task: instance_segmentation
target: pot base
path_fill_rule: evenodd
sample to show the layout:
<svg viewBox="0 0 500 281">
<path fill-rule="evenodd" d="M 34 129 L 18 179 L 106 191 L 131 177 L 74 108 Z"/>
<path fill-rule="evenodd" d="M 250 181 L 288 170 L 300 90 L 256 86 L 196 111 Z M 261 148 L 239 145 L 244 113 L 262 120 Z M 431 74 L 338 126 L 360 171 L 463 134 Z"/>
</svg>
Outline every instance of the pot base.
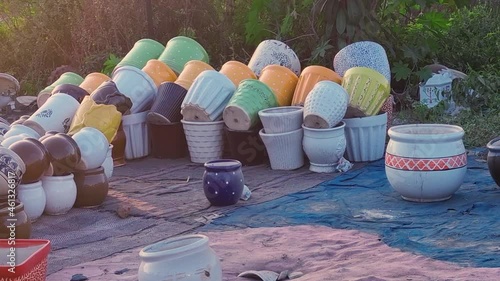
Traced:
<svg viewBox="0 0 500 281">
<path fill-rule="evenodd" d="M 449 200 L 453 195 L 452 195 L 445 197 L 441 198 L 431 199 L 413 198 L 405 197 L 406 196 L 401 196 L 401 198 L 407 201 L 422 203 L 426 203 L 437 202 Z"/>
<path fill-rule="evenodd" d="M 246 131 L 251 129 L 251 119 L 247 112 L 243 109 L 235 105 L 231 105 L 226 107 L 223 114 L 223 118 L 225 123 L 228 128 L 237 131 Z"/>
<path fill-rule="evenodd" d="M 182 110 L 183 120 L 187 121 L 200 122 L 211 122 L 216 120 L 211 120 L 209 114 L 207 114 L 205 110 L 197 106 L 198 105 L 186 104 Z"/>
<path fill-rule="evenodd" d="M 170 120 L 158 113 L 154 112 L 149 112 L 146 119 L 148 123 L 156 125 L 166 125 L 171 124 Z"/>
<path fill-rule="evenodd" d="M 319 116 L 315 115 L 309 115 L 304 118 L 304 126 L 309 128 L 320 129 L 330 128 L 330 126 L 327 121 L 323 118 Z"/>
<path fill-rule="evenodd" d="M 309 170 L 313 172 L 320 173 L 332 173 L 336 171 L 336 167 L 338 163 L 332 164 L 318 164 L 310 163 L 310 165 Z"/>
</svg>

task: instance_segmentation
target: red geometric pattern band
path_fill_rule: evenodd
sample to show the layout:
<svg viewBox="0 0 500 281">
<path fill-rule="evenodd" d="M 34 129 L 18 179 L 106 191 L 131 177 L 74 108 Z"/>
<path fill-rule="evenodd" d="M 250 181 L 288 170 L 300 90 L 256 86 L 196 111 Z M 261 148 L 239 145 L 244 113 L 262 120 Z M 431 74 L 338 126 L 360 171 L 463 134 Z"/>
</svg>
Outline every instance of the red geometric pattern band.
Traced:
<svg viewBox="0 0 500 281">
<path fill-rule="evenodd" d="M 467 165 L 467 157 L 466 153 L 458 155 L 448 157 L 436 158 L 410 158 L 397 156 L 387 153 L 386 152 L 385 159 L 385 165 L 391 168 L 402 170 L 417 171 L 438 171 L 454 169 L 463 167 Z"/>
</svg>

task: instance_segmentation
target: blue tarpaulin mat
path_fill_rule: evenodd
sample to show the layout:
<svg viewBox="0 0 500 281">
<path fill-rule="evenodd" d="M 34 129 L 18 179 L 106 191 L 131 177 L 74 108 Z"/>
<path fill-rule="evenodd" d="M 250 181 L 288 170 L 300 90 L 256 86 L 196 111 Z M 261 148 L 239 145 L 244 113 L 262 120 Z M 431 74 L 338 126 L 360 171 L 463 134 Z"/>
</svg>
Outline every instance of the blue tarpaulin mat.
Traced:
<svg viewBox="0 0 500 281">
<path fill-rule="evenodd" d="M 264 203 L 241 207 L 221 218 L 215 220 L 204 228 L 210 230 L 222 230 L 229 227 L 272 227 L 311 224 L 318 224 L 341 229 L 354 229 L 377 234 L 387 245 L 436 259 L 457 263 L 465 266 L 488 267 L 500 267 L 500 190 L 490 176 L 486 163 L 477 161 L 469 155 L 467 173 L 463 184 L 450 200 L 433 203 L 416 203 L 403 200 L 391 187 L 385 175 L 384 160 L 375 161 L 360 169 L 347 172 L 331 180 L 304 191 L 292 194 Z"/>
</svg>

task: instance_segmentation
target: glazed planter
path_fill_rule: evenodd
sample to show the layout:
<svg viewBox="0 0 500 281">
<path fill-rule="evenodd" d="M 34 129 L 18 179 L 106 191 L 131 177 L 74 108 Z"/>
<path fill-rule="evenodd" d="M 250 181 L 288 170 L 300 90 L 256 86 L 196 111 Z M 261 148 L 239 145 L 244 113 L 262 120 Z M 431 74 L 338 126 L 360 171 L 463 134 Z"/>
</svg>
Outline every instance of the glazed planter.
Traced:
<svg viewBox="0 0 500 281">
<path fill-rule="evenodd" d="M 58 93 L 61 93 L 66 94 L 72 97 L 80 103 L 81 103 L 84 97 L 88 95 L 89 95 L 87 91 L 80 87 L 76 85 L 70 84 L 62 84 L 57 86 L 52 90 L 51 94 L 54 95 Z"/>
<path fill-rule="evenodd" d="M 267 160 L 267 154 L 265 146 L 262 141 L 259 135 L 259 132 L 262 128 L 262 126 L 258 126 L 252 130 L 246 131 L 239 131 L 233 130 L 225 126 L 225 135 L 227 140 L 226 144 L 229 150 L 229 157 L 236 160 L 240 162 L 245 166 L 250 166 L 259 165 L 263 163 Z"/>
<path fill-rule="evenodd" d="M 50 167 L 50 157 L 48 152 L 44 145 L 36 139 L 32 138 L 25 138 L 18 141 L 9 146 L 8 148 L 18 155 L 22 160 L 26 167 L 26 171 L 22 177 L 21 182 L 23 184 L 27 184 L 36 182 L 40 180 Z"/>
<path fill-rule="evenodd" d="M 186 138 L 184 132 L 183 126 L 181 122 L 172 123 L 163 125 L 159 125 L 150 123 L 148 126 L 150 131 L 151 143 L 151 156 L 155 158 L 163 158 L 172 159 L 181 158 L 187 155 L 188 151 Z"/>
<path fill-rule="evenodd" d="M 201 73 L 194 81 L 194 82 L 188 91 L 181 106 L 181 112 L 184 121 L 217 121 L 221 119 L 223 111 L 236 89 L 231 80 L 224 75 L 214 70 L 208 70 Z"/>
<path fill-rule="evenodd" d="M 304 125 L 309 128 L 323 129 L 335 127 L 345 116 L 347 109 L 349 97 L 346 91 L 337 83 L 330 81 L 319 81 L 313 88 L 305 100 L 304 109 Z"/>
<path fill-rule="evenodd" d="M 121 121 L 116 134 L 111 143 L 113 146 L 112 150 L 113 166 L 116 167 L 122 166 L 126 164 L 125 155 L 126 142 L 127 142 L 125 133 L 123 129 L 123 122 Z"/>
<path fill-rule="evenodd" d="M 123 116 L 122 120 L 123 128 L 126 137 L 125 156 L 126 159 L 136 159 L 145 157 L 150 154 L 150 138 L 147 125 L 146 118 L 149 111 Z"/>
<path fill-rule="evenodd" d="M 268 85 L 273 91 L 276 97 L 279 106 L 287 106 L 291 105 L 292 100 L 296 85 L 298 81 L 298 76 L 289 69 L 283 66 L 277 65 L 269 65 L 262 69 L 259 80 Z"/>
<path fill-rule="evenodd" d="M 0 196 L 6 196 L 10 194 L 9 190 L 12 190 L 16 188 L 20 182 L 22 177 L 26 171 L 26 167 L 23 161 L 16 153 L 9 149 L 4 147 L 0 147 Z"/>
<path fill-rule="evenodd" d="M 53 175 L 58 176 L 67 175 L 73 172 L 77 168 L 79 163 L 81 160 L 81 154 L 80 149 L 78 145 L 73 138 L 67 135 L 62 133 L 58 133 L 44 138 L 41 142 L 45 147 L 47 149 L 52 166 L 53 170 Z"/>
<path fill-rule="evenodd" d="M 342 79 L 337 73 L 330 69 L 322 66 L 313 65 L 307 67 L 301 72 L 294 92 L 292 101 L 291 105 L 296 106 L 303 106 L 305 102 L 306 98 L 309 93 L 318 82 L 326 80 L 341 84 Z"/>
<path fill-rule="evenodd" d="M 43 213 L 45 208 L 46 200 L 45 192 L 42 186 L 42 181 L 37 182 L 28 184 L 20 184 L 17 189 L 18 198 L 24 205 L 24 209 L 27 215 L 31 222 L 35 222 Z"/>
<path fill-rule="evenodd" d="M 229 61 L 224 64 L 221 68 L 219 72 L 225 75 L 234 83 L 235 87 L 239 86 L 240 82 L 246 79 L 257 79 L 257 77 L 253 71 L 246 65 L 238 61 Z"/>
<path fill-rule="evenodd" d="M 1 146 L 6 147 L 6 148 L 13 144 L 14 143 L 25 138 L 29 138 L 33 136 L 31 136 L 26 134 L 19 134 L 17 135 L 11 136 L 7 138 L 1 140 Z"/>
<path fill-rule="evenodd" d="M 131 99 L 127 96 L 121 93 L 118 88 L 115 82 L 111 80 L 102 83 L 90 96 L 93 101 L 97 104 L 114 105 L 119 112 L 123 115 L 128 114 L 133 105 Z"/>
<path fill-rule="evenodd" d="M 144 72 L 150 76 L 158 88 L 163 82 L 173 82 L 178 78 L 174 71 L 163 62 L 156 59 L 150 59 L 142 69 Z"/>
<path fill-rule="evenodd" d="M 104 74 L 99 72 L 94 72 L 87 75 L 79 86 L 81 88 L 85 90 L 89 95 L 91 94 L 103 83 L 111 80 L 111 78 Z"/>
<path fill-rule="evenodd" d="M 195 281 L 201 280 L 212 281 L 222 281 L 222 271 L 220 261 L 215 252 L 210 248 L 208 237 L 201 235 L 184 235 L 167 239 L 145 247 L 141 250 L 139 254 L 141 261 L 138 273 L 138 281 L 145 281 L 172 280 Z"/>
<path fill-rule="evenodd" d="M 9 129 L 3 136 L 6 139 L 15 136 L 23 134 L 33 138 L 37 138 L 38 139 L 41 135 L 45 134 L 45 132 L 43 132 L 43 134 L 38 133 L 36 130 L 23 124 L 13 124 Z"/>
<path fill-rule="evenodd" d="M 75 183 L 73 173 L 65 176 L 46 176 L 42 178 L 42 185 L 45 192 L 46 198 L 46 203 L 44 213 L 48 215 L 62 215 L 67 213 L 73 206 L 75 202 L 77 194 L 77 188 Z"/>
<path fill-rule="evenodd" d="M 31 223 L 24 208 L 24 204 L 17 200 L 15 200 L 12 207 L 10 202 L 0 203 L 0 239 L 10 239 L 13 235 L 15 239 L 30 239 L 32 230 Z M 15 222 L 15 234 L 11 233 L 11 229 L 8 227 L 13 223 L 11 222 Z"/>
<path fill-rule="evenodd" d="M 334 69 L 342 78 L 350 68 L 359 67 L 364 67 L 372 69 L 384 76 L 387 81 L 391 81 L 391 74 L 390 67 L 386 52 L 380 44 L 369 41 L 361 41 L 349 45 L 343 48 L 335 55 L 333 63 Z"/>
<path fill-rule="evenodd" d="M 102 165 L 106 157 L 107 152 L 109 148 L 109 143 L 104 134 L 98 130 L 92 127 L 85 127 L 71 137 L 77 145 L 81 153 L 81 159 L 76 166 L 76 170 L 85 170 L 96 169 Z"/>
<path fill-rule="evenodd" d="M 108 179 L 105 174 L 104 167 L 99 167 L 99 168 L 82 171 L 75 172 L 74 179 L 76 186 L 77 191 L 76 200 L 74 204 L 74 207 L 84 208 L 89 207 L 95 207 L 101 205 L 105 200 L 107 196 L 109 188 Z"/>
<path fill-rule="evenodd" d="M 263 127 L 266 133 L 283 133 L 296 130 L 302 127 L 303 119 L 303 108 L 299 106 L 286 106 L 282 107 L 274 107 L 260 110 L 258 114 L 261 121 L 262 121 Z"/>
<path fill-rule="evenodd" d="M 166 82 L 161 84 L 158 90 L 158 95 L 153 104 L 150 111 L 147 116 L 147 122 L 151 124 L 162 125 L 173 123 L 178 123 L 182 119 L 181 108 L 182 103 L 187 94 L 187 90 L 183 87 L 177 84 L 170 82 Z"/>
<path fill-rule="evenodd" d="M 134 45 L 129 51 L 117 65 L 114 70 L 115 71 L 119 68 L 123 66 L 127 66 L 134 67 L 140 70 L 144 67 L 149 60 L 153 59 L 157 59 L 162 53 L 165 49 L 164 45 L 152 39 L 145 38 L 137 41 Z"/>
<path fill-rule="evenodd" d="M 209 62 L 209 57 L 202 45 L 201 45 L 195 40 L 191 38 L 183 36 L 179 36 L 172 38 L 168 41 L 164 50 L 161 54 L 158 59 L 170 67 L 174 71 L 178 74 L 181 74 L 184 70 L 186 63 L 192 60 L 196 60 L 204 62 L 208 64 Z"/>
<path fill-rule="evenodd" d="M 284 133 L 272 134 L 268 134 L 263 129 L 258 132 L 266 148 L 270 161 L 271 169 L 276 170 L 294 170 L 304 166 L 304 155 L 302 146 L 303 136 L 303 129 L 301 128 L 297 130 Z"/>
<path fill-rule="evenodd" d="M 204 164 L 205 170 L 203 177 L 203 185 L 204 193 L 211 205 L 218 206 L 227 206 L 236 204 L 239 200 L 243 192 L 244 186 L 244 177 L 241 169 L 242 165 L 239 161 L 232 159 L 221 159 L 210 161 Z"/>
<path fill-rule="evenodd" d="M 46 131 L 50 131 L 52 130 L 64 133 L 68 131 L 70 127 L 72 119 L 81 104 L 78 101 L 70 95 L 61 93 L 57 93 L 52 95 L 47 101 L 47 102 L 29 117 L 23 124 L 27 126 L 32 123 L 40 126 Z"/>
<path fill-rule="evenodd" d="M 48 86 L 39 93 L 37 97 L 37 104 L 39 108 L 43 106 L 43 105 L 48 99 L 51 95 L 52 90 L 57 86 L 63 84 L 68 84 L 79 85 L 85 80 L 81 76 L 73 72 L 66 72 L 61 75 L 57 80 L 50 85 Z"/>
<path fill-rule="evenodd" d="M 210 70 L 214 70 L 214 68 L 207 63 L 199 60 L 191 60 L 186 63 L 182 71 L 178 76 L 174 83 L 178 84 L 187 90 L 189 90 L 192 85 L 194 81 L 203 71 Z"/>
<path fill-rule="evenodd" d="M 256 126 L 259 122 L 258 112 L 261 110 L 272 107 L 277 107 L 278 105 L 276 98 L 271 88 L 261 81 L 253 79 L 246 79 L 241 82 L 223 112 L 223 119 L 227 127 L 233 130 L 242 130 L 240 131 L 250 130 Z"/>
<path fill-rule="evenodd" d="M 303 126 L 302 127 L 304 131 L 303 146 L 304 151 L 310 162 L 310 166 L 309 170 L 318 173 L 328 173 L 335 172 L 336 167 L 346 151 L 345 125 L 344 121 L 333 128 L 319 129 L 310 128 Z"/>
<path fill-rule="evenodd" d="M 447 200 L 460 188 L 467 170 L 467 155 L 462 140 L 464 133 L 462 127 L 440 124 L 413 124 L 396 126 L 389 129 L 389 140 L 385 157 L 386 175 L 390 184 L 405 200 L 417 202 L 431 202 Z"/>
<path fill-rule="evenodd" d="M 197 122 L 181 120 L 184 130 L 186 138 L 191 161 L 194 163 L 205 163 L 209 161 L 220 159 L 222 157 L 224 145 L 224 121 L 204 122 Z"/>
<path fill-rule="evenodd" d="M 261 75 L 261 71 L 268 65 L 280 65 L 286 67 L 295 73 L 296 76 L 300 75 L 301 70 L 301 66 L 299 58 L 296 54 L 289 46 L 282 42 L 277 40 L 264 40 L 258 45 L 251 58 L 248 64 L 249 68 L 259 77 Z"/>
<path fill-rule="evenodd" d="M 104 172 L 108 180 L 112 177 L 114 169 L 113 159 L 112 155 L 113 145 L 111 144 L 110 143 L 106 157 L 102 165 L 103 169 L 104 167 Z"/>
<path fill-rule="evenodd" d="M 498 186 L 500 187 L 500 137 L 497 137 L 490 141 L 487 145 L 488 150 L 487 160 L 489 171 L 492 177 Z"/>
<path fill-rule="evenodd" d="M 149 109 L 153 103 L 158 90 L 155 83 L 148 74 L 141 70 L 141 69 L 129 66 L 116 67 L 113 73 L 112 79 L 115 83 L 120 93 L 121 93 L 130 98 L 132 102 L 132 106 L 129 113 L 138 113 Z"/>
<path fill-rule="evenodd" d="M 346 156 L 347 160 L 354 162 L 365 162 L 378 160 L 383 158 L 385 149 L 386 139 L 387 114 L 384 113 L 374 116 L 355 118 L 348 118 L 341 120 L 346 124 L 345 129 L 345 133 L 347 141 Z"/>
</svg>

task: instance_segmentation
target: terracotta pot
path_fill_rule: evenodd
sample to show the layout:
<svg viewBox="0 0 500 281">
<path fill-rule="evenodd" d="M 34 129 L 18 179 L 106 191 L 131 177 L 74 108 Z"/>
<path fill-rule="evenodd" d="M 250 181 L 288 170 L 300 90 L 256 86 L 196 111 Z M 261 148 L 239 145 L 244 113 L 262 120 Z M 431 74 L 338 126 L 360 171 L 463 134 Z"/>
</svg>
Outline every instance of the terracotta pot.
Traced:
<svg viewBox="0 0 500 281">
<path fill-rule="evenodd" d="M 259 78 L 260 81 L 268 85 L 273 91 L 276 97 L 279 106 L 287 106 L 291 105 L 292 100 L 296 85 L 298 81 L 298 77 L 291 70 L 286 67 L 278 65 L 268 65 L 263 69 Z"/>
<path fill-rule="evenodd" d="M 263 163 L 267 158 L 267 154 L 265 146 L 262 141 L 259 135 L 259 132 L 262 126 L 258 126 L 252 130 L 246 131 L 241 131 L 231 130 L 227 126 L 224 128 L 227 139 L 227 145 L 230 150 L 230 158 L 240 161 L 244 166 L 250 166 L 259 165 Z"/>
<path fill-rule="evenodd" d="M 498 137 L 488 142 L 487 147 L 489 151 L 487 156 L 487 160 L 489 171 L 492 177 L 498 186 L 500 187 L 500 137 Z"/>
<path fill-rule="evenodd" d="M 159 57 L 158 60 L 162 61 L 178 74 L 183 72 L 187 62 L 194 60 L 202 61 L 208 64 L 209 62 L 209 57 L 203 46 L 193 39 L 188 37 L 182 36 L 178 36 L 173 38 L 168 41 L 164 50 Z"/>
<path fill-rule="evenodd" d="M 120 67 L 125 66 L 129 66 L 134 67 L 140 70 L 144 67 L 149 60 L 153 59 L 157 59 L 162 53 L 165 49 L 164 45 L 154 40 L 146 38 L 144 38 L 137 41 L 134 45 L 118 64 L 114 71 Z"/>
<path fill-rule="evenodd" d="M 301 73 L 298 80 L 293 96 L 292 102 L 291 104 L 295 106 L 303 106 L 305 102 L 306 98 L 309 93 L 318 82 L 326 80 L 341 84 L 342 79 L 337 73 L 330 69 L 322 66 L 313 65 L 305 68 Z"/>
<path fill-rule="evenodd" d="M 162 83 L 167 82 L 174 82 L 177 78 L 177 76 L 173 70 L 164 63 L 163 62 L 156 59 L 153 59 L 148 61 L 146 65 L 141 69 L 146 73 L 152 78 L 158 88 Z"/>
<path fill-rule="evenodd" d="M 131 99 L 120 92 L 117 87 L 115 82 L 111 80 L 102 83 L 90 96 L 95 103 L 97 104 L 114 105 L 119 112 L 123 115 L 128 114 L 132 107 L 132 103 Z"/>
<path fill-rule="evenodd" d="M 0 203 L 0 239 L 31 239 L 31 223 L 24 209 L 24 204 L 17 200 L 4 203 Z M 15 228 L 9 228 L 13 221 L 15 221 Z M 14 213 L 14 216 L 10 215 Z"/>
<path fill-rule="evenodd" d="M 77 194 L 75 203 L 73 207 L 93 207 L 101 205 L 105 200 L 108 193 L 109 187 L 108 181 L 103 166 L 98 168 L 84 171 L 75 172 L 74 176 L 74 180 L 76 184 L 77 190 Z"/>
<path fill-rule="evenodd" d="M 155 158 L 168 158 L 170 159 L 181 158 L 187 155 L 187 144 L 185 135 L 183 127 L 181 122 L 174 123 L 168 124 L 163 125 L 149 124 L 149 127 L 151 139 L 151 156 Z"/>
<path fill-rule="evenodd" d="M 102 73 L 96 72 L 94 72 L 87 75 L 84 80 L 79 86 L 81 88 L 85 90 L 89 95 L 93 93 L 101 84 L 107 81 L 111 80 L 111 78 L 106 75 Z"/>
<path fill-rule="evenodd" d="M 122 122 L 121 122 L 119 126 L 116 134 L 111 143 L 113 145 L 112 152 L 113 163 L 114 167 L 117 167 L 122 166 L 126 164 L 125 155 L 126 141 L 127 143 L 125 132 L 124 133 Z"/>
<path fill-rule="evenodd" d="M 257 79 L 257 77 L 253 71 L 246 65 L 238 61 L 229 61 L 222 65 L 222 66 L 219 72 L 225 75 L 233 82 L 237 88 L 240 83 L 240 82 L 246 79 Z"/>
<path fill-rule="evenodd" d="M 68 175 L 74 171 L 81 160 L 81 153 L 77 143 L 75 142 L 73 138 L 65 134 L 59 133 L 58 134 L 47 137 L 43 140 L 41 142 L 46 148 L 49 154 L 53 169 L 53 176 L 59 176 Z"/>
<path fill-rule="evenodd" d="M 243 192 L 245 182 L 244 181 L 244 177 L 241 168 L 242 165 L 239 161 L 231 159 L 221 159 L 210 161 L 204 164 L 205 170 L 203 177 L 203 187 L 205 196 L 212 205 L 217 206 L 227 206 L 236 204 L 239 200 Z"/>
<path fill-rule="evenodd" d="M 189 90 L 194 81 L 198 76 L 200 74 L 204 71 L 207 70 L 214 70 L 214 68 L 208 64 L 202 61 L 196 60 L 192 60 L 188 62 L 187 62 L 184 67 L 182 71 L 179 75 L 177 79 L 174 83 L 175 83 L 183 87 L 187 90 Z"/>
<path fill-rule="evenodd" d="M 62 84 L 57 86 L 51 91 L 52 95 L 59 93 L 63 93 L 71 96 L 75 99 L 80 103 L 82 102 L 83 98 L 89 94 L 87 91 L 80 87 L 76 85 L 70 84 Z"/>
<path fill-rule="evenodd" d="M 22 178 L 21 183 L 25 184 L 32 183 L 39 181 L 49 168 L 50 166 L 50 158 L 49 153 L 43 144 L 36 139 L 32 138 L 26 138 L 16 142 L 9 146 L 9 149 L 15 152 L 22 159 L 26 166 L 26 171 Z"/>
<path fill-rule="evenodd" d="M 158 125 L 181 122 L 179 121 L 182 119 L 181 108 L 182 103 L 188 91 L 183 87 L 177 84 L 170 82 L 165 82 L 160 85 L 157 96 L 152 106 L 150 111 L 147 116 L 147 122 L 150 124 L 154 124 Z"/>
</svg>

